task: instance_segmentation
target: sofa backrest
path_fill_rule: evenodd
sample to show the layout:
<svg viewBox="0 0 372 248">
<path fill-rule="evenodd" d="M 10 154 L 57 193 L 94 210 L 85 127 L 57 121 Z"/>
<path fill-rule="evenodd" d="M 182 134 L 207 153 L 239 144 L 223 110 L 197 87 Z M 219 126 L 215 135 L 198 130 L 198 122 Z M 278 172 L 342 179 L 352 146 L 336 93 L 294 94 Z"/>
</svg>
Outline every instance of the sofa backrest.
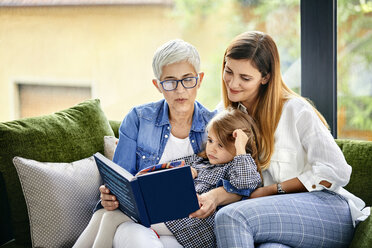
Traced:
<svg viewBox="0 0 372 248">
<path fill-rule="evenodd" d="M 348 164 L 352 166 L 352 172 L 350 180 L 348 184 L 345 188 L 346 189 L 355 195 L 363 199 L 367 206 L 372 206 L 372 177 L 371 179 L 372 171 L 372 141 L 362 141 L 350 140 L 336 139 L 336 143 L 338 144 L 342 151 Z"/>
</svg>

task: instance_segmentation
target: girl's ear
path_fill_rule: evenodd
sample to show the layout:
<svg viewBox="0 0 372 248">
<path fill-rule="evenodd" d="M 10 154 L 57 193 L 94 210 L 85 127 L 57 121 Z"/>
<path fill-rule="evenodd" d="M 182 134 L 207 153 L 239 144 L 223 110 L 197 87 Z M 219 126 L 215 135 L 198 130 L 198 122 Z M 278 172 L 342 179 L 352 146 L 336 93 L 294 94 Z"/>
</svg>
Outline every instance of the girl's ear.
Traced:
<svg viewBox="0 0 372 248">
<path fill-rule="evenodd" d="M 269 80 L 271 75 L 270 74 L 269 72 L 266 76 L 261 79 L 261 84 L 264 85 L 267 83 L 268 83 Z"/>
<path fill-rule="evenodd" d="M 153 84 L 157 89 L 160 93 L 162 93 L 161 88 L 159 84 L 157 79 L 153 79 L 152 82 Z"/>
</svg>

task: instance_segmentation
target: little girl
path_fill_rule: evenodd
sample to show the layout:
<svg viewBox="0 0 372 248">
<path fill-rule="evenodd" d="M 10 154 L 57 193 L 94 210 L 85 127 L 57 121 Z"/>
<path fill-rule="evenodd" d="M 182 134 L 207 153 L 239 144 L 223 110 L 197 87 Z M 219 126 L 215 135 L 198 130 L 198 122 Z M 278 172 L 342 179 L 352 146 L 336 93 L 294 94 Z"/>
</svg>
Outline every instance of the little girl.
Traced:
<svg viewBox="0 0 372 248">
<path fill-rule="evenodd" d="M 259 151 L 257 150 L 259 137 L 258 130 L 252 118 L 248 115 L 243 113 L 239 110 L 230 108 L 221 112 L 214 117 L 207 126 L 208 136 L 205 151 L 197 155 L 193 155 L 178 159 L 176 160 L 184 160 L 186 164 L 190 165 L 193 175 L 196 192 L 199 194 L 205 193 L 214 188 L 222 186 L 226 191 L 238 194 L 244 197 L 249 197 L 252 191 L 262 184 L 260 173 L 258 157 Z M 216 242 L 214 232 L 214 218 L 215 214 L 204 219 L 190 218 L 186 218 L 170 221 L 152 226 L 155 232 L 158 231 L 164 233 L 164 229 L 169 230 L 183 247 L 216 247 Z M 73 247 L 111 247 L 116 228 L 121 222 L 131 221 L 128 217 L 119 210 L 109 211 L 103 209 L 97 210 L 88 226 Z"/>
</svg>

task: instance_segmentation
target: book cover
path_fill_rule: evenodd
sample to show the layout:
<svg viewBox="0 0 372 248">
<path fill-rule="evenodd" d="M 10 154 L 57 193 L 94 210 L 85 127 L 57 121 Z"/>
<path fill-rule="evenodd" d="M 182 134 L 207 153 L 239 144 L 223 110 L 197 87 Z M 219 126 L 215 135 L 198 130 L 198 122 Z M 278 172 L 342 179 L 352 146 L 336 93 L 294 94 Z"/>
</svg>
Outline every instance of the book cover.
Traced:
<svg viewBox="0 0 372 248">
<path fill-rule="evenodd" d="M 199 207 L 191 171 L 189 166 L 184 166 L 158 170 L 143 174 L 134 176 L 123 168 L 116 164 L 97 152 L 94 156 L 103 181 L 106 186 L 117 198 L 119 202 L 119 209 L 136 222 L 148 227 L 153 224 L 167 221 L 187 217 L 191 213 L 199 209 Z M 162 167 L 159 165 L 150 168 L 158 167 Z"/>
</svg>

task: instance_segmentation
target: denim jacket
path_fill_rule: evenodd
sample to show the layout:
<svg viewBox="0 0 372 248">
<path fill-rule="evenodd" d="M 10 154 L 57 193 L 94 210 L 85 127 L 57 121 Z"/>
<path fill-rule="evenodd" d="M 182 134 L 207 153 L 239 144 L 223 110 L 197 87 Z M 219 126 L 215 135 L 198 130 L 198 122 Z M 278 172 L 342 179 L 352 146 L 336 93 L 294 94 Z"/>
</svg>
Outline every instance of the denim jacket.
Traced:
<svg viewBox="0 0 372 248">
<path fill-rule="evenodd" d="M 135 107 L 126 115 L 119 129 L 119 141 L 114 156 L 113 161 L 134 175 L 139 171 L 147 167 L 158 163 L 163 153 L 168 138 L 170 134 L 169 109 L 167 102 L 163 99 L 160 101 L 146 104 Z M 189 135 L 190 140 L 194 153 L 199 153 L 204 149 L 203 144 L 206 138 L 206 126 L 209 121 L 217 112 L 211 112 L 195 100 L 193 117 L 191 129 Z"/>
</svg>

